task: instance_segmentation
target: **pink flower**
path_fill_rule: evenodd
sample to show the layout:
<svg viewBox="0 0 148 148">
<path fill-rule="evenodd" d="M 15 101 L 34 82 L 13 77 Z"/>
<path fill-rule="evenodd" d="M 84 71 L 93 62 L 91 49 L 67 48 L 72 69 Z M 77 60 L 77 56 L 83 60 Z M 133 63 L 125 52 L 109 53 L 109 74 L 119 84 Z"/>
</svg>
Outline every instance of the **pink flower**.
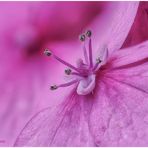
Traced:
<svg viewBox="0 0 148 148">
<path fill-rule="evenodd" d="M 1 67 L 0 72 L 0 136 L 0 146 L 9 146 L 13 144 L 16 137 L 20 131 L 33 114 L 38 111 L 45 106 L 45 102 L 47 104 L 51 102 L 48 98 L 48 94 L 46 89 L 48 82 L 48 74 L 51 72 L 47 69 L 52 63 L 48 64 L 42 53 L 42 51 L 47 43 L 49 45 L 56 41 L 63 41 L 69 39 L 73 40 L 72 36 L 79 33 L 80 27 L 82 28 L 86 26 L 89 22 L 93 20 L 100 11 L 100 4 L 96 2 L 94 3 L 88 2 L 84 3 L 78 2 L 77 3 L 73 2 L 72 3 L 66 2 L 61 3 L 55 2 L 0 2 L 0 63 Z M 84 18 L 84 14 L 88 16 Z M 65 9 L 66 6 L 69 9 Z"/>
<path fill-rule="evenodd" d="M 133 2 L 131 3 L 121 3 L 122 5 L 114 18 L 116 18 L 110 27 L 107 35 L 102 42 L 100 42 L 99 48 L 97 54 L 94 53 L 94 48 L 92 42 L 91 36 L 95 38 L 97 37 L 89 31 L 79 37 L 83 43 L 84 59 L 81 58 L 77 60 L 76 66 L 71 65 L 64 60 L 55 55 L 56 54 L 48 50 L 45 50 L 45 54 L 52 57 L 68 67 L 70 67 L 64 71 L 67 75 L 66 79 L 69 81 L 65 84 L 53 85 L 51 88 L 54 94 L 50 99 L 54 99 L 54 95 L 61 98 L 62 93 L 68 92 L 67 96 L 60 105 L 44 109 L 35 115 L 26 125 L 16 140 L 15 146 L 148 146 L 148 114 L 147 116 L 148 109 L 148 88 L 147 84 L 148 80 L 148 54 L 147 50 L 148 46 L 148 41 L 132 47 L 120 49 L 125 39 L 135 17 L 138 4 Z M 74 52 L 68 55 L 68 57 L 72 62 L 72 58 L 76 56 Z M 57 73 L 53 72 L 53 80 L 60 73 L 57 69 Z M 88 50 L 86 53 L 85 46 Z M 66 87 L 72 85 L 70 88 Z"/>
</svg>

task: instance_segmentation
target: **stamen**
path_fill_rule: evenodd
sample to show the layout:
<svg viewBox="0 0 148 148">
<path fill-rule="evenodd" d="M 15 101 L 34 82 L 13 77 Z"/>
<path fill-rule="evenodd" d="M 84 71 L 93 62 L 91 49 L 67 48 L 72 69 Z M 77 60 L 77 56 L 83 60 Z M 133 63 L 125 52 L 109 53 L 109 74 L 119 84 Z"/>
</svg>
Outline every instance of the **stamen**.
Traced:
<svg viewBox="0 0 148 148">
<path fill-rule="evenodd" d="M 72 71 L 71 75 L 74 75 L 82 77 L 86 76 L 87 75 L 79 73 L 73 72 Z"/>
<path fill-rule="evenodd" d="M 100 58 L 98 58 L 97 57 L 96 62 L 95 66 L 94 66 L 92 71 L 95 71 L 100 63 L 102 62 Z"/>
<path fill-rule="evenodd" d="M 44 54 L 48 56 L 51 56 L 52 53 L 50 53 L 52 52 L 47 49 L 45 49 Z"/>
<path fill-rule="evenodd" d="M 83 42 L 84 40 L 85 42 L 85 35 L 83 34 L 79 36 L 79 40 Z"/>
<path fill-rule="evenodd" d="M 83 46 L 83 50 L 85 61 L 88 65 L 89 61 L 88 63 L 88 57 L 86 49 L 85 44 Z"/>
<path fill-rule="evenodd" d="M 51 55 L 57 60 L 63 64 L 78 72 L 81 72 L 79 69 L 67 62 L 63 60 L 57 56 L 52 53 L 51 53 L 52 52 L 47 49 L 43 52 L 47 55 L 49 55 L 48 52 L 49 54 L 50 52 L 50 57 Z"/>
<path fill-rule="evenodd" d="M 67 83 L 61 84 L 55 87 L 58 87 L 56 88 L 62 87 L 66 87 L 74 84 L 80 81 L 78 80 L 74 80 L 72 81 Z"/>
<path fill-rule="evenodd" d="M 56 85 L 49 86 L 51 90 L 55 90 L 59 88 L 60 87 L 65 87 L 70 86 L 76 83 L 77 87 L 77 93 L 80 95 L 85 95 L 89 94 L 93 91 L 95 87 L 96 73 L 101 66 L 104 65 L 104 61 L 106 61 L 107 55 L 107 51 L 109 50 L 106 50 L 103 48 L 97 57 L 96 62 L 93 63 L 92 44 L 91 35 L 92 37 L 92 32 L 89 30 L 83 34 L 79 36 L 80 41 L 82 41 L 83 48 L 83 52 L 85 61 L 82 59 L 81 58 L 77 59 L 76 67 L 65 61 L 57 56 L 49 50 L 47 49 L 45 49 L 44 54 L 48 56 L 52 56 L 58 61 L 67 66 L 68 68 L 65 69 L 65 74 L 71 76 L 67 76 L 72 79 L 68 82 Z M 85 43 L 86 37 L 88 42 L 87 49 L 85 45 Z M 88 47 L 88 52 L 87 50 Z M 103 50 L 103 54 L 102 52 Z"/>
<path fill-rule="evenodd" d="M 53 86 L 50 86 L 51 91 L 52 90 L 56 90 L 58 87 L 55 85 L 51 85 Z"/>
<path fill-rule="evenodd" d="M 70 75 L 72 71 L 70 70 L 72 69 L 65 69 L 65 74 Z"/>
<path fill-rule="evenodd" d="M 90 37 L 89 39 L 89 56 L 90 64 L 90 68 L 94 67 L 93 66 L 93 62 L 92 53 L 92 42 Z"/>
<path fill-rule="evenodd" d="M 86 33 L 87 38 L 88 37 L 91 37 L 92 33 L 89 29 Z"/>
<path fill-rule="evenodd" d="M 90 70 L 93 66 L 93 62 L 92 58 L 93 60 L 92 55 L 92 45 L 91 36 L 92 34 L 90 30 L 89 30 L 85 33 L 86 35 L 89 39 L 89 56 L 90 66 Z"/>
</svg>

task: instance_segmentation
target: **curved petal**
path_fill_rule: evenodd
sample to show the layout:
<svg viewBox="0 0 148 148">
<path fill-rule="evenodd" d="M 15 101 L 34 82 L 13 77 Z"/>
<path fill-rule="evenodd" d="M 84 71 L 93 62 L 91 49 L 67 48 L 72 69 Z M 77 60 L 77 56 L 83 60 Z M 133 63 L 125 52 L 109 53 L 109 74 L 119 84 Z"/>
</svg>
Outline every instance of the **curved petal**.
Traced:
<svg viewBox="0 0 148 148">
<path fill-rule="evenodd" d="M 93 95 L 86 97 L 79 97 L 74 93 L 61 107 L 53 109 L 54 110 L 47 109 L 41 112 L 30 121 L 25 127 L 19 136 L 14 146 L 86 146 L 144 146 L 148 145 L 147 140 L 148 130 L 148 118 L 147 114 L 148 110 L 147 108 L 148 102 L 148 92 L 142 88 L 142 86 L 137 86 L 131 82 L 127 83 L 125 75 L 132 74 L 134 71 L 140 74 L 141 72 L 146 70 L 146 65 L 139 65 L 137 68 L 133 67 L 133 69 L 125 72 L 125 68 L 123 71 L 126 74 L 120 79 L 119 75 L 115 75 L 116 73 L 121 74 L 122 70 L 120 72 L 113 70 L 114 74 L 113 76 L 112 73 L 104 78 L 103 81 L 97 80 L 97 85 Z M 143 80 L 147 85 L 146 71 L 144 74 Z M 138 83 L 141 77 L 139 76 Z M 114 79 L 114 76 L 117 78 L 119 79 Z M 81 136 L 83 137 L 81 140 Z"/>
<path fill-rule="evenodd" d="M 102 15 L 95 19 L 94 24 L 90 25 L 89 28 L 93 28 L 92 29 L 94 33 L 94 37 L 95 43 L 97 43 L 96 48 L 98 48 L 103 44 L 107 44 L 109 49 L 109 53 L 110 53 L 115 50 L 120 49 L 124 42 L 130 30 L 137 12 L 139 2 L 109 2 L 106 7 L 102 13 Z"/>
<path fill-rule="evenodd" d="M 22 131 L 20 135 L 18 137 L 14 146 L 85 146 L 83 145 L 89 146 L 93 146 L 93 140 L 89 132 L 88 121 L 87 123 L 89 113 L 91 108 L 91 103 L 89 107 L 87 103 L 86 105 L 83 100 L 87 98 L 79 97 L 74 91 L 62 105 L 54 108 L 49 108 L 45 109 L 33 117 L 25 127 Z"/>
<path fill-rule="evenodd" d="M 148 3 L 143 1 L 143 2 L 141 1 L 139 5 L 138 11 L 135 19 L 131 29 L 127 38 L 123 46 L 124 49 L 124 47 L 133 46 L 142 42 L 148 39 L 148 28 L 147 30 L 148 22 Z"/>
<path fill-rule="evenodd" d="M 113 54 L 113 57 L 112 55 L 111 60 L 113 60 L 112 62 L 112 66 L 113 68 L 122 67 L 126 65 L 129 65 L 135 63 L 136 66 L 136 63 L 145 59 L 148 58 L 148 41 L 145 42 L 140 44 L 139 44 L 136 46 L 127 48 L 126 50 L 120 50 Z"/>
<path fill-rule="evenodd" d="M 100 91 L 96 92 L 96 98 L 97 98 L 94 103 L 90 116 L 90 121 L 89 123 L 92 135 L 93 135 L 96 146 L 147 146 L 148 144 L 148 114 L 147 116 L 148 110 L 147 106 L 148 104 L 148 93 L 146 93 L 129 84 L 124 83 L 124 81 L 120 81 L 114 80 L 114 77 L 108 77 L 104 78 L 104 83 L 99 83 L 100 87 L 99 88 Z"/>
<path fill-rule="evenodd" d="M 108 48 L 112 50 L 111 51 L 119 49 L 123 44 L 129 32 L 134 21 L 135 17 L 137 13 L 138 5 L 140 3 L 136 2 L 127 2 L 129 3 L 123 2 L 125 3 L 120 3 L 117 12 L 116 10 L 116 14 L 113 18 L 111 25 L 109 26 L 108 39 L 109 43 Z"/>
<path fill-rule="evenodd" d="M 77 87 L 77 93 L 80 95 L 86 95 L 91 93 L 95 87 L 95 77 L 97 76 L 93 75 L 90 75 L 87 80 L 86 78 L 85 80 L 83 79 L 80 81 Z"/>
<path fill-rule="evenodd" d="M 98 85 L 96 89 L 98 91 L 95 91 L 94 98 L 93 106 L 91 111 L 89 123 L 90 127 L 90 131 L 93 137 L 95 146 L 102 146 L 101 144 L 104 138 L 104 135 L 106 131 L 109 127 L 109 121 L 113 112 L 113 108 L 114 109 L 112 105 L 110 105 L 111 100 L 109 99 L 107 95 L 106 95 L 108 90 L 107 89 L 103 82 L 99 81 L 100 82 L 96 82 L 96 85 Z"/>
</svg>

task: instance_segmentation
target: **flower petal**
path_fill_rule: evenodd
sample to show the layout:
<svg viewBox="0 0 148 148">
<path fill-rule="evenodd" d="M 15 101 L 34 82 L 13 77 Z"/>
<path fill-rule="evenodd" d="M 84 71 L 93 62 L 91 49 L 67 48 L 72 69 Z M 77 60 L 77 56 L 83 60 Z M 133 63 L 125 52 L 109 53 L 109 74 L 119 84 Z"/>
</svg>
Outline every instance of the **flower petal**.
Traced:
<svg viewBox="0 0 148 148">
<path fill-rule="evenodd" d="M 147 58 L 148 58 L 148 41 L 144 42 L 140 44 L 137 45 L 137 46 L 126 48 L 128 49 L 121 50 L 116 52 L 111 59 L 113 59 L 113 65 L 112 63 L 113 68 L 115 68 L 127 65 L 138 62 L 139 61 L 143 60 Z"/>
<path fill-rule="evenodd" d="M 96 89 L 97 90 L 95 95 L 94 98 L 93 106 L 91 111 L 89 124 L 90 126 L 90 130 L 94 140 L 95 146 L 101 146 L 101 144 L 104 138 L 104 134 L 109 127 L 108 128 L 108 123 L 113 111 L 112 112 L 113 108 L 110 104 L 110 100 L 111 101 L 106 94 L 107 94 L 106 91 L 107 93 L 106 85 L 100 81 L 101 82 L 97 82 L 98 85 Z"/>
<path fill-rule="evenodd" d="M 124 82 L 126 84 L 128 84 L 135 87 L 135 88 L 139 89 L 145 93 L 148 93 L 148 84 L 147 86 L 148 82 L 148 61 L 143 61 L 143 65 L 142 63 L 136 66 L 131 67 L 127 68 L 118 69 L 111 71 L 106 74 L 106 76 L 116 79 L 117 81 Z"/>
<path fill-rule="evenodd" d="M 148 116 L 147 114 L 148 110 L 147 105 L 148 107 L 148 94 L 130 85 L 123 82 L 117 81 L 112 78 L 113 77 L 107 78 L 108 77 L 104 78 L 104 83 L 100 83 L 99 91 L 96 94 L 96 98 L 97 98 L 94 103 L 90 116 L 90 122 L 89 122 L 91 129 L 92 134 L 94 138 L 96 146 L 147 146 L 148 144 Z"/>
<path fill-rule="evenodd" d="M 93 29 L 95 43 L 97 43 L 97 46 L 101 46 L 103 44 L 107 44 L 109 49 L 109 53 L 110 53 L 115 50 L 120 49 L 124 42 L 129 32 L 134 21 L 134 19 L 136 15 L 139 3 L 140 2 L 110 2 L 105 4 L 107 5 L 106 8 L 102 13 L 102 15 L 95 19 L 94 24 L 91 25 Z"/>
<path fill-rule="evenodd" d="M 106 64 L 106 63 L 108 59 L 108 49 L 107 45 L 102 45 L 102 47 L 100 47 L 96 55 L 94 56 L 96 57 L 94 63 L 96 63 L 96 59 L 98 58 L 102 61 L 101 62 L 99 67 L 100 69 L 100 66 Z"/>
<path fill-rule="evenodd" d="M 90 111 L 91 105 L 89 106 L 85 106 L 83 97 L 80 98 L 76 93 L 72 93 L 64 103 L 57 107 L 52 109 L 49 108 L 45 109 L 33 117 L 25 127 L 19 136 L 16 141 L 15 146 L 82 146 L 87 145 L 85 146 L 93 145 L 92 139 L 90 134 L 89 133 L 88 123 L 87 121 L 88 115 Z"/>
<path fill-rule="evenodd" d="M 130 30 L 135 18 L 137 12 L 138 6 L 139 3 L 137 2 L 131 2 L 125 3 L 127 2 L 121 2 L 119 5 L 118 10 L 116 12 L 114 17 L 113 18 L 111 25 L 109 27 L 108 39 L 109 43 L 108 48 L 112 50 L 110 51 L 116 50 L 120 48 L 121 48 L 121 47 L 125 40 Z"/>
</svg>

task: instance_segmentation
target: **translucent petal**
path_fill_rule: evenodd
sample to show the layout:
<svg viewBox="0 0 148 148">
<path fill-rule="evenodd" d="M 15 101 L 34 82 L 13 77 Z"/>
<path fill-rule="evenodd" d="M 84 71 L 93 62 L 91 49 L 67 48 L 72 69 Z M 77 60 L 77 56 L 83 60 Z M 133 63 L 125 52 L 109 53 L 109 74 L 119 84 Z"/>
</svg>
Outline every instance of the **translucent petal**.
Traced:
<svg viewBox="0 0 148 148">
<path fill-rule="evenodd" d="M 93 143 L 91 135 L 89 134 L 88 117 L 90 111 L 91 105 L 91 104 L 84 103 L 85 98 L 81 97 L 79 97 L 76 93 L 72 93 L 63 104 L 60 105 L 53 109 L 48 108 L 43 110 L 32 118 L 22 131 L 20 135 L 18 137 L 16 141 L 15 146 L 85 146 L 89 146 L 89 145 L 93 146 Z"/>
<path fill-rule="evenodd" d="M 96 96 L 93 105 L 90 116 L 90 122 L 89 122 L 92 135 L 96 146 L 147 146 L 148 144 L 148 107 L 147 109 L 148 103 L 148 93 L 145 92 L 140 89 L 142 88 L 137 88 L 129 83 L 129 84 L 125 83 L 124 80 L 120 81 L 116 80 L 113 77 L 107 78 L 108 77 L 104 78 L 104 83 L 99 83 L 100 88 L 97 88 L 101 91 L 96 92 Z M 147 84 L 147 79 L 146 82 Z"/>
</svg>

